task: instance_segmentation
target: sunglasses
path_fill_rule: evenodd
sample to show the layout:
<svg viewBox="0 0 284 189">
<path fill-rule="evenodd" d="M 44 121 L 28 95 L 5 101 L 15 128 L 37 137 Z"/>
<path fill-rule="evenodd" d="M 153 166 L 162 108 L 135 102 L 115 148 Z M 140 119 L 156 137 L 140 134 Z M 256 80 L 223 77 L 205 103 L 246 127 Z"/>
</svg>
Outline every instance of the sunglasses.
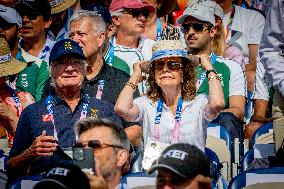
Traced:
<svg viewBox="0 0 284 189">
<path fill-rule="evenodd" d="M 115 145 L 111 144 L 104 143 L 98 140 L 88 140 L 90 141 L 82 142 L 75 143 L 73 147 L 76 148 L 80 148 L 89 147 L 95 149 L 93 150 L 103 149 L 109 147 L 124 149 L 122 146 Z"/>
<path fill-rule="evenodd" d="M 205 26 L 206 27 L 210 28 L 214 26 L 212 25 L 208 25 L 207 23 L 203 23 L 195 22 L 196 23 L 191 23 L 183 24 L 181 27 L 181 28 L 183 32 L 184 33 L 188 32 L 190 29 L 192 27 L 194 31 L 199 32 L 205 31 L 204 30 Z"/>
<path fill-rule="evenodd" d="M 23 10 L 19 10 L 19 13 L 22 18 L 25 16 L 27 16 L 29 20 L 36 20 L 38 16 L 42 15 L 38 12 L 36 11 L 27 12 L 29 11 Z"/>
<path fill-rule="evenodd" d="M 155 70 L 160 71 L 164 69 L 165 65 L 166 65 L 169 70 L 176 71 L 182 68 L 183 68 L 183 66 L 182 62 L 183 62 L 181 58 L 176 58 L 172 59 L 174 58 L 169 59 L 165 58 L 166 59 L 161 59 L 157 60 L 152 64 Z"/>
<path fill-rule="evenodd" d="M 125 12 L 132 15 L 134 18 L 138 18 L 141 14 L 146 18 L 148 18 L 150 13 L 148 12 L 150 11 L 146 10 L 141 9 L 143 10 L 139 9 L 125 9 Z"/>
</svg>

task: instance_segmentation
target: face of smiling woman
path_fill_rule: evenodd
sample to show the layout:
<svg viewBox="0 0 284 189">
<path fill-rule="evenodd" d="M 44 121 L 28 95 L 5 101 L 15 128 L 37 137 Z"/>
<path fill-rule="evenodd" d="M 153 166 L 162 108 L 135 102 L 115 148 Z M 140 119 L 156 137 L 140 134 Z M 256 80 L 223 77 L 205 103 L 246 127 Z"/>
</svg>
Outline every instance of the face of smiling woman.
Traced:
<svg viewBox="0 0 284 189">
<path fill-rule="evenodd" d="M 164 88 L 170 87 L 170 88 L 179 86 L 182 83 L 183 77 L 182 61 L 180 58 L 176 57 L 173 57 L 169 58 L 165 58 L 156 60 L 153 64 L 154 64 L 155 72 L 155 80 L 157 85 L 163 89 Z"/>
</svg>

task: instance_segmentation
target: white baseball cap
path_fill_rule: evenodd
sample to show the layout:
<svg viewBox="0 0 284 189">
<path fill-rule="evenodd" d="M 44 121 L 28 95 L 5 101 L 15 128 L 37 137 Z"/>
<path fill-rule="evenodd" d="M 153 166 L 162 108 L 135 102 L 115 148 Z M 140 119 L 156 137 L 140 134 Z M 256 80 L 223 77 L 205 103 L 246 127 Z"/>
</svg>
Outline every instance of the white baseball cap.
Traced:
<svg viewBox="0 0 284 189">
<path fill-rule="evenodd" d="M 0 4 L 0 17 L 2 18 L 9 23 L 17 24 L 20 27 L 22 27 L 22 19 L 18 12 L 14 9 L 10 7 L 6 7 L 6 6 Z"/>
<path fill-rule="evenodd" d="M 178 18 L 177 21 L 178 24 L 182 25 L 185 19 L 190 16 L 202 21 L 208 22 L 215 26 L 215 17 L 213 13 L 212 12 L 208 7 L 198 3 L 188 6 L 185 10 L 184 9 L 183 15 Z"/>
<path fill-rule="evenodd" d="M 220 6 L 219 4 L 214 1 L 210 0 L 191 0 L 188 4 L 187 6 L 190 6 L 197 3 L 201 4 L 208 7 L 209 9 L 210 7 L 210 11 L 212 11 L 214 15 L 220 17 L 222 20 L 224 16 L 223 10 Z"/>
</svg>

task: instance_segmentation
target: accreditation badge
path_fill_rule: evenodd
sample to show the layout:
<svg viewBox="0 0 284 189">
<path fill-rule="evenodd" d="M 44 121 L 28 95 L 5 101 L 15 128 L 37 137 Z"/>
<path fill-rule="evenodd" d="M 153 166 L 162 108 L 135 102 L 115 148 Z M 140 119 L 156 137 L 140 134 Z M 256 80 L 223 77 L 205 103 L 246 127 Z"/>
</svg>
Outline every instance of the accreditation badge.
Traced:
<svg viewBox="0 0 284 189">
<path fill-rule="evenodd" d="M 167 144 L 155 141 L 153 139 L 149 138 L 148 138 L 144 152 L 144 154 L 142 162 L 143 169 L 147 171 L 148 170 L 149 170 L 152 164 L 162 153 L 165 148 L 169 146 L 169 144 Z"/>
</svg>

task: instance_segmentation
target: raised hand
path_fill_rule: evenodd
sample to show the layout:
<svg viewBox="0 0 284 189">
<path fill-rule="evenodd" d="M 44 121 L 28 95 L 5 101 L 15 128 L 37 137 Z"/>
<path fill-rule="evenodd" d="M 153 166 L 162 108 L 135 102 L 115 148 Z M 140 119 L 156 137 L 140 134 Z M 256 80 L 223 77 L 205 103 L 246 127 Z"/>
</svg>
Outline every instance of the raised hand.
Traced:
<svg viewBox="0 0 284 189">
<path fill-rule="evenodd" d="M 36 138 L 33 143 L 28 149 L 29 154 L 34 158 L 40 157 L 43 156 L 52 156 L 54 151 L 56 151 L 58 145 L 56 142 L 55 138 L 52 136 L 48 136 L 46 135 L 46 131 L 44 130 L 40 136 L 36 137 Z"/>
</svg>

